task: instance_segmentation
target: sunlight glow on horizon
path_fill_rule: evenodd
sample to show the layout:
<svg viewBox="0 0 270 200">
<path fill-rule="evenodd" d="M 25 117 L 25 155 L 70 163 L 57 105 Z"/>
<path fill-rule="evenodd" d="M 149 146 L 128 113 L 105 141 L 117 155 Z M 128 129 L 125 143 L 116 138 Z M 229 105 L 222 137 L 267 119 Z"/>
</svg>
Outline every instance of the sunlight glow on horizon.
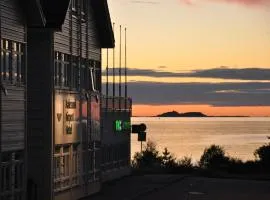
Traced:
<svg viewBox="0 0 270 200">
<path fill-rule="evenodd" d="M 192 6 L 182 4 L 177 0 L 171 0 L 161 1 L 156 4 L 136 3 L 126 0 L 108 0 L 112 21 L 116 23 L 115 30 L 116 47 L 115 50 L 115 66 L 118 66 L 119 60 L 119 24 L 127 28 L 127 38 L 128 68 L 161 70 L 173 72 L 215 68 L 222 66 L 226 66 L 234 68 L 270 68 L 270 7 L 265 4 L 247 6 L 241 3 L 246 0 L 239 0 L 239 2 L 230 3 L 226 2 L 220 3 L 213 1 L 198 1 Z M 141 116 L 148 115 L 154 115 L 169 111 L 173 108 L 179 108 L 180 113 L 182 108 L 187 112 L 194 111 L 203 112 L 209 115 L 235 115 L 266 116 L 270 116 L 270 107 L 266 106 L 256 107 L 214 107 L 207 105 L 172 105 L 148 106 L 152 103 L 149 101 L 149 105 L 134 105 L 133 114 Z M 229 79 L 191 77 L 171 78 L 136 76 L 130 76 L 127 81 L 144 81 L 176 83 L 226 83 L 249 82 L 270 82 L 266 81 L 233 80 Z M 102 53 L 103 61 L 103 70 L 106 66 L 106 50 Z M 112 66 L 112 50 L 109 50 L 109 65 Z M 122 66 L 123 68 L 124 60 L 124 53 L 122 48 Z M 159 66 L 164 66 L 164 69 L 160 69 Z M 112 82 L 111 76 L 108 81 Z M 103 76 L 103 84 L 105 80 Z"/>
<path fill-rule="evenodd" d="M 165 112 L 176 111 L 180 113 L 189 112 L 201 112 L 209 116 L 245 116 L 262 117 L 266 117 L 266 116 L 270 117 L 270 106 L 253 106 L 231 107 L 215 107 L 208 105 L 133 105 L 133 111 L 132 116 L 155 116 L 159 114 L 161 114 Z"/>
</svg>

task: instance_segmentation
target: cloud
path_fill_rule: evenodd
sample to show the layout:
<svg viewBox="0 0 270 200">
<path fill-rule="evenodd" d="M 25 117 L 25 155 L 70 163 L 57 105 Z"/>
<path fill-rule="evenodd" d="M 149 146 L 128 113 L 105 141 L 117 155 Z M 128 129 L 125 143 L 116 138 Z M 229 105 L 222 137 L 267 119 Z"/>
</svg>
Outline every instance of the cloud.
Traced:
<svg viewBox="0 0 270 200">
<path fill-rule="evenodd" d="M 140 4 L 158 4 L 161 2 L 153 1 L 146 1 L 138 0 L 134 0 L 132 1 L 131 2 L 131 3 Z"/>
<path fill-rule="evenodd" d="M 205 2 L 209 1 L 217 3 L 233 3 L 237 4 L 250 6 L 261 5 L 265 5 L 269 4 L 269 0 L 196 0 L 198 1 L 194 0 L 180 0 L 180 2 L 188 5 L 193 5 L 197 3 L 198 2 Z"/>
<path fill-rule="evenodd" d="M 248 82 L 250 83 L 168 83 L 146 82 L 129 82 L 128 85 L 128 95 L 132 97 L 134 104 L 158 105 L 179 104 L 208 104 L 214 106 L 270 106 L 270 83 Z M 110 84 L 109 88 L 111 89 L 112 85 Z M 123 90 L 121 94 L 124 94 Z M 111 94 L 111 91 L 108 93 Z"/>
<path fill-rule="evenodd" d="M 134 76 L 140 76 L 157 77 L 155 78 L 162 77 L 170 77 L 175 78 L 186 77 L 207 78 L 231 79 L 238 80 L 251 80 L 270 81 L 270 68 L 244 68 L 240 69 L 224 67 L 221 67 L 217 68 L 198 70 L 194 70 L 190 72 L 179 72 L 159 71 L 151 69 L 135 69 L 137 68 L 128 69 L 128 75 L 129 77 Z M 112 75 L 112 69 L 109 70 L 109 75 Z M 105 75 L 104 71 L 102 75 Z M 116 70 L 118 73 L 118 68 Z"/>
</svg>

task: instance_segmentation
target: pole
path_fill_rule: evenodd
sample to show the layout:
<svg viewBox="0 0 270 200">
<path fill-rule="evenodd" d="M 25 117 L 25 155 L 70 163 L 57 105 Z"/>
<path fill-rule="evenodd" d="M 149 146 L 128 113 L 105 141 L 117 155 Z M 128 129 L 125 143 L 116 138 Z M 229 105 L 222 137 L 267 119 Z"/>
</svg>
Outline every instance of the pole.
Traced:
<svg viewBox="0 0 270 200">
<path fill-rule="evenodd" d="M 125 28 L 125 109 L 127 109 L 127 28 Z"/>
<path fill-rule="evenodd" d="M 107 47 L 107 59 L 106 74 L 106 109 L 108 109 L 108 85 L 109 79 L 108 81 L 109 71 L 108 73 L 109 69 L 109 63 L 108 65 L 109 56 L 109 51 Z"/>
<path fill-rule="evenodd" d="M 113 110 L 115 107 L 115 46 L 113 49 Z M 113 34 L 115 31 L 114 32 L 115 23 L 113 23 L 113 24 Z"/>
<path fill-rule="evenodd" d="M 142 149 L 143 143 L 141 140 L 141 152 L 142 154 Z"/>
<path fill-rule="evenodd" d="M 121 42 L 122 38 L 122 28 L 120 24 L 120 46 L 119 55 L 120 53 L 119 58 L 119 109 L 121 109 L 121 95 L 122 97 L 121 92 L 121 88 L 122 90 L 121 85 L 121 66 L 122 62 L 121 64 L 122 59 L 121 61 L 122 47 L 122 40 Z"/>
</svg>

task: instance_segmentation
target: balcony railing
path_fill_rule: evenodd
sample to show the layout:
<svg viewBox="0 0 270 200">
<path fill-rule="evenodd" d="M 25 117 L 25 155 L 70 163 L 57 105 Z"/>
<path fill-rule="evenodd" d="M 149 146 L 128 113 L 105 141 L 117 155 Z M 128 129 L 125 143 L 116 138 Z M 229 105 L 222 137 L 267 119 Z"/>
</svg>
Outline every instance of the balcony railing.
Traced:
<svg viewBox="0 0 270 200">
<path fill-rule="evenodd" d="M 121 111 L 125 111 L 130 112 L 132 108 L 132 99 L 130 98 L 120 97 L 102 96 L 102 101 L 101 105 L 102 109 L 112 110 Z"/>
</svg>

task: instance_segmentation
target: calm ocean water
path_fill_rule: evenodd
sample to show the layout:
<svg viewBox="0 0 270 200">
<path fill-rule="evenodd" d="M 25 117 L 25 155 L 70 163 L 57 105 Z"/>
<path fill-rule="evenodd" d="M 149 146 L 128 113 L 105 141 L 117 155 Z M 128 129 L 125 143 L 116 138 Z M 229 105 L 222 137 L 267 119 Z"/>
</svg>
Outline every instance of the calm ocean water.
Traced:
<svg viewBox="0 0 270 200">
<path fill-rule="evenodd" d="M 211 144 L 215 144 L 223 146 L 228 155 L 239 158 L 243 160 L 255 159 L 253 153 L 256 148 L 270 141 L 266 136 L 270 136 L 270 118 L 258 117 L 254 118 L 250 117 L 207 118 L 169 118 L 147 117 L 132 117 L 132 124 L 143 123 L 147 124 L 147 140 L 151 140 L 155 142 L 159 150 L 163 150 L 165 146 L 178 158 L 185 156 L 191 156 L 194 162 L 198 161 L 205 148 Z M 131 141 L 131 151 L 133 156 L 135 152 L 140 151 L 140 142 L 137 141 L 137 135 L 133 134 Z"/>
</svg>

